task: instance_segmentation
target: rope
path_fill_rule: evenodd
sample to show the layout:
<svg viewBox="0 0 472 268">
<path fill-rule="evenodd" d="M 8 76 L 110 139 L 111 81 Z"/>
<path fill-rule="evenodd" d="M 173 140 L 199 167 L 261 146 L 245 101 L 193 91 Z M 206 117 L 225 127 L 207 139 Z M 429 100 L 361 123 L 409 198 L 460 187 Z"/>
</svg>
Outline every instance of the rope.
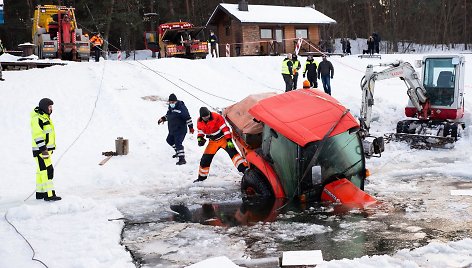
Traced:
<svg viewBox="0 0 472 268">
<path fill-rule="evenodd" d="M 215 111 L 219 110 L 217 109 L 198 97 L 191 93 L 187 90 L 175 83 L 159 73 L 159 72 L 152 69 L 140 61 L 135 61 L 140 64 L 147 69 L 156 74 L 162 78 L 175 86 L 193 97 L 203 103 L 207 106 L 211 108 Z"/>
<path fill-rule="evenodd" d="M 33 253 L 31 260 L 41 263 L 44 267 L 49 268 L 44 262 L 40 260 L 35 258 L 36 253 L 34 249 L 30 243 L 18 230 L 7 218 L 8 211 L 8 209 L 4 215 L 4 217 L 8 224 L 13 227 L 16 232 L 21 236 L 28 245 Z"/>
</svg>

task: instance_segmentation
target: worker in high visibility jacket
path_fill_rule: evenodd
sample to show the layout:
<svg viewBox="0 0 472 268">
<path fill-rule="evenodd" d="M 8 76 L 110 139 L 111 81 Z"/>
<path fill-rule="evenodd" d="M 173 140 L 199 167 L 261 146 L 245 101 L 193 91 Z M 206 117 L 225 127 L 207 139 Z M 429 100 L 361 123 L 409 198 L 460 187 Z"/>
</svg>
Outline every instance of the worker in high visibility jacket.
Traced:
<svg viewBox="0 0 472 268">
<path fill-rule="evenodd" d="M 282 66 L 281 71 L 286 87 L 285 93 L 286 92 L 291 91 L 293 87 L 293 66 L 292 57 L 291 53 L 288 53 L 282 63 Z"/>
<path fill-rule="evenodd" d="M 102 50 L 103 40 L 100 33 L 95 34 L 90 40 L 91 45 L 92 44 L 94 52 L 95 57 L 95 61 L 98 62 L 100 57 L 100 54 Z"/>
<path fill-rule="evenodd" d="M 296 90 L 297 88 L 298 77 L 298 73 L 301 67 L 301 64 L 299 60 L 298 59 L 297 55 L 293 55 L 292 58 L 292 75 L 293 73 L 292 80 L 292 86 L 293 90 Z"/>
<path fill-rule="evenodd" d="M 36 199 L 43 199 L 46 201 L 54 201 L 61 200 L 61 197 L 57 196 L 55 192 L 53 183 L 54 169 L 52 163 L 51 156 L 55 148 L 55 132 L 53 124 L 50 117 L 52 110 L 53 101 L 47 98 L 40 99 L 39 105 L 31 112 L 32 151 L 37 164 L 36 177 Z"/>
<path fill-rule="evenodd" d="M 206 143 L 205 134 L 209 141 L 200 162 L 198 177 L 194 182 L 204 181 L 208 177 L 210 165 L 215 154 L 221 148 L 227 152 L 236 168 L 237 168 L 239 172 L 245 172 L 247 168 L 247 162 L 237 151 L 232 141 L 232 137 L 229 129 L 223 117 L 217 113 L 209 111 L 207 107 L 201 107 L 199 112 L 200 116 L 197 121 L 198 134 L 197 137 L 198 145 L 202 146 Z"/>
</svg>

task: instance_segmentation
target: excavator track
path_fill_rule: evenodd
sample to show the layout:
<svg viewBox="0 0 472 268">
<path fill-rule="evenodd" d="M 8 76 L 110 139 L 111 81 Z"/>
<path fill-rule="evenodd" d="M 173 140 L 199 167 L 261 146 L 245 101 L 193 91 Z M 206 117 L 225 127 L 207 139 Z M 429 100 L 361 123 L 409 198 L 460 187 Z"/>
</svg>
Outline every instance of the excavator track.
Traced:
<svg viewBox="0 0 472 268">
<path fill-rule="evenodd" d="M 385 139 L 387 142 L 392 141 L 403 141 L 409 143 L 412 148 L 420 149 L 443 148 L 452 148 L 454 144 L 460 137 L 463 129 L 465 128 L 464 123 L 460 122 L 441 121 L 429 120 L 404 120 L 398 122 L 397 125 L 396 133 L 385 134 Z"/>
</svg>

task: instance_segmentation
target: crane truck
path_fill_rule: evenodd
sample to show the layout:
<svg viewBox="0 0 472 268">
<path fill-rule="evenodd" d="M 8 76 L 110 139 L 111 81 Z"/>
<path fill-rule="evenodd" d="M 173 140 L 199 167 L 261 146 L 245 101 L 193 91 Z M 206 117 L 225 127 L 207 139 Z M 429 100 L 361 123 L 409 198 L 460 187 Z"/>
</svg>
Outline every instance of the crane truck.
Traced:
<svg viewBox="0 0 472 268">
<path fill-rule="evenodd" d="M 74 8 L 54 5 L 38 5 L 34 12 L 32 35 L 33 43 L 35 46 L 35 53 L 40 59 L 47 58 L 58 58 L 68 60 L 75 60 L 88 61 L 90 54 L 90 46 L 88 38 L 83 34 L 82 29 L 78 28 Z"/>
<path fill-rule="evenodd" d="M 405 115 L 413 119 L 398 121 L 396 131 L 391 137 L 410 142 L 412 146 L 429 148 L 454 143 L 460 136 L 465 124 L 459 120 L 464 116 L 464 86 L 465 58 L 461 55 L 431 55 L 417 61 L 416 68 L 422 67 L 421 77 L 410 63 L 399 60 L 391 63 L 378 64 L 387 68 L 381 71 L 374 71 L 374 65 L 368 65 L 364 76 L 361 81 L 362 97 L 362 102 L 360 114 L 361 135 L 365 138 L 370 136 L 369 131 L 372 118 L 372 107 L 374 103 L 374 90 L 376 81 L 394 78 L 399 78 L 405 82 L 409 99 L 408 104 L 405 108 Z M 370 142 L 364 139 L 364 147 L 369 147 Z"/>
</svg>

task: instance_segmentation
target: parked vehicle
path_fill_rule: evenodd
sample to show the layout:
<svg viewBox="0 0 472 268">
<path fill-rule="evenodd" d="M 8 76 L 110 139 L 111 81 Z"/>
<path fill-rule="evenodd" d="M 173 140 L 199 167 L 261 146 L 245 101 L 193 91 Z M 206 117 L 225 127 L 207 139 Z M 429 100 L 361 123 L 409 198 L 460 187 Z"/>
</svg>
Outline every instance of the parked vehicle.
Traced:
<svg viewBox="0 0 472 268">
<path fill-rule="evenodd" d="M 407 87 L 406 93 L 410 99 L 405 109 L 405 115 L 413 119 L 398 121 L 396 129 L 395 138 L 408 141 L 417 148 L 423 146 L 428 147 L 453 143 L 461 137 L 462 131 L 465 127 L 465 123 L 460 121 L 464 114 L 464 88 L 465 58 L 461 55 L 429 55 L 418 61 L 416 67 L 422 67 L 421 74 L 418 74 L 410 63 L 401 61 L 390 63 L 380 64 L 379 67 L 387 67 L 380 71 L 374 71 L 374 65 L 368 65 L 364 76 L 361 81 L 362 97 L 362 104 L 360 114 L 361 125 L 363 136 L 369 136 L 372 108 L 374 104 L 374 91 L 376 81 L 393 78 L 400 78 Z"/>
<path fill-rule="evenodd" d="M 161 57 L 178 57 L 195 59 L 196 58 L 205 58 L 208 53 L 208 42 L 204 41 L 205 40 L 203 32 L 204 27 L 196 27 L 192 24 L 188 22 L 171 22 L 159 25 L 157 32 L 149 31 L 145 33 L 145 41 L 146 49 L 150 49 L 152 51 L 161 53 Z"/>
<path fill-rule="evenodd" d="M 71 60 L 88 61 L 90 54 L 90 46 L 88 38 L 83 34 L 82 29 L 78 28 L 77 22 L 75 17 L 74 8 L 54 5 L 38 5 L 34 12 L 32 31 L 32 37 L 35 48 L 34 52 L 40 59 L 47 58 L 57 58 Z"/>
</svg>

